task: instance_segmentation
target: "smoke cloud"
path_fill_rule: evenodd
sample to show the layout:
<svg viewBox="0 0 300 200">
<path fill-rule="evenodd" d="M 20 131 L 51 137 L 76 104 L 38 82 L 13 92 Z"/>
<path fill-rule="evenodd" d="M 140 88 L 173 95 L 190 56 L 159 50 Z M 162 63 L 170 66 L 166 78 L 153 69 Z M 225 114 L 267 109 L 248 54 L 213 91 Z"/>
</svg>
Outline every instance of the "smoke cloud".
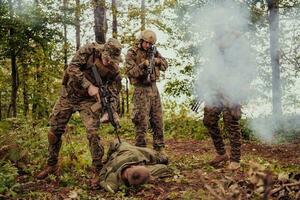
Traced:
<svg viewBox="0 0 300 200">
<path fill-rule="evenodd" d="M 256 51 L 251 48 L 251 38 L 255 35 L 249 27 L 250 21 L 250 16 L 249 9 L 236 1 L 230 0 L 212 1 L 201 8 L 193 11 L 191 17 L 193 25 L 189 31 L 193 33 L 195 44 L 200 47 L 196 49 L 199 59 L 195 63 L 199 63 L 196 67 L 197 79 L 195 83 L 195 95 L 209 105 L 216 103 L 223 99 L 228 100 L 230 103 L 243 105 L 250 100 L 258 97 L 258 93 L 255 89 L 255 84 L 260 81 L 257 75 Z M 265 142 L 271 143 L 276 141 L 279 133 L 285 132 L 285 137 L 289 134 L 295 138 L 300 138 L 300 129 L 299 116 L 284 116 L 280 117 L 266 116 L 250 120 L 250 128 L 259 139 Z M 253 111 L 258 108 L 258 104 L 252 106 Z M 271 91 L 264 91 L 266 95 Z"/>
<path fill-rule="evenodd" d="M 255 57 L 249 43 L 248 37 L 247 39 L 249 15 L 248 9 L 241 6 L 233 1 L 227 0 L 218 2 L 214 1 L 212 4 L 204 6 L 201 9 L 194 11 L 192 19 L 199 19 L 193 23 L 192 32 L 196 32 L 199 36 L 200 41 L 202 36 L 208 38 L 200 45 L 200 48 L 198 52 L 202 59 L 201 64 L 196 69 L 198 76 L 195 86 L 196 95 L 208 104 L 213 104 L 221 97 L 233 103 L 242 103 L 252 94 L 250 85 L 252 81 L 256 76 L 256 66 Z"/>
</svg>

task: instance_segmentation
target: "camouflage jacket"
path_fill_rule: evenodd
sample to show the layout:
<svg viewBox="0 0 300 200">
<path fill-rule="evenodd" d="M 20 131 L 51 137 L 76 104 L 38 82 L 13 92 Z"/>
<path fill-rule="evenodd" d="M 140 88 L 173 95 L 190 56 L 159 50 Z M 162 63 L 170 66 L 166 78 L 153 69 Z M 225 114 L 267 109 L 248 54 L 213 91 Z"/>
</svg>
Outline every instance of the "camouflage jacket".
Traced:
<svg viewBox="0 0 300 200">
<path fill-rule="evenodd" d="M 100 185 L 106 190 L 113 193 L 117 191 L 121 185 L 126 185 L 122 179 L 121 176 L 122 171 L 127 167 L 131 165 L 143 165 L 149 169 L 152 177 L 156 178 L 160 178 L 170 176 L 171 172 L 168 167 L 164 164 L 158 164 L 161 163 L 161 159 L 157 153 L 157 152 L 151 149 L 133 146 L 125 142 L 120 143 L 122 144 L 117 143 L 114 147 L 109 150 L 110 155 L 107 162 L 102 169 L 100 173 Z"/>
<path fill-rule="evenodd" d="M 139 85 L 143 84 L 143 80 L 146 79 L 145 72 L 145 68 L 144 70 L 141 64 L 144 60 L 149 59 L 149 56 L 147 52 L 139 47 L 139 44 L 136 44 L 136 45 L 128 50 L 126 57 L 126 74 L 130 80 L 131 84 L 135 85 Z M 160 71 L 164 71 L 167 69 L 168 65 L 166 59 L 157 51 L 156 55 L 155 53 L 155 58 L 158 58 L 159 63 L 158 61 L 155 65 L 155 67 L 150 77 L 152 82 L 158 81 L 160 77 Z"/>
<path fill-rule="evenodd" d="M 72 59 L 64 73 L 63 81 L 63 85 L 65 86 L 68 96 L 76 98 L 84 99 L 89 98 L 93 98 L 88 95 L 87 89 L 91 84 L 95 84 L 94 76 L 92 72 L 92 68 L 93 64 L 95 64 L 100 75 L 103 81 L 103 83 L 108 85 L 109 89 L 115 93 L 118 93 L 121 88 L 121 78 L 118 64 L 114 65 L 110 65 L 107 67 L 104 66 L 101 59 L 101 56 L 104 51 L 104 46 L 96 43 L 90 43 L 80 48 Z"/>
</svg>

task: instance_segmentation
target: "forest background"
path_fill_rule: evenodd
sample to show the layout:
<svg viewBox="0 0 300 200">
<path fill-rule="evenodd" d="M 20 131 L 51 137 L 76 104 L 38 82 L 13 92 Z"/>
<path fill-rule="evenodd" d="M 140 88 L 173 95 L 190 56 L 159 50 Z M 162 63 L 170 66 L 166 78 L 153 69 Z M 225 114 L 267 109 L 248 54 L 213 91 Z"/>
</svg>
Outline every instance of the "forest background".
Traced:
<svg viewBox="0 0 300 200">
<path fill-rule="evenodd" d="M 206 38 L 198 39 L 198 33 L 190 29 L 195 22 L 192 14 L 196 9 L 200 9 L 209 3 L 213 5 L 219 1 L 197 0 L 180 1 L 176 0 L 143 0 L 139 1 L 97 0 L 0 0 L 0 176 L 0 197 L 15 198 L 22 196 L 26 198 L 38 198 L 46 194 L 50 196 L 53 190 L 37 187 L 38 183 L 34 182 L 34 175 L 45 163 L 44 159 L 47 154 L 47 145 L 48 117 L 58 97 L 64 69 L 77 49 L 84 44 L 96 41 L 103 44 L 110 36 L 119 39 L 123 45 L 122 55 L 125 59 L 126 52 L 141 30 L 153 29 L 158 35 L 158 49 L 168 60 L 170 66 L 159 85 L 164 107 L 165 131 L 169 146 L 176 140 L 189 143 L 198 142 L 208 142 L 209 137 L 201 121 L 203 116 L 202 104 L 198 113 L 191 112 L 190 106 L 195 97 L 194 91 L 197 74 L 195 69 L 202 66 L 203 56 L 198 52 Z M 235 2 L 250 11 L 247 36 L 255 53 L 258 72 L 252 86 L 256 94 L 243 105 L 242 132 L 244 140 L 254 144 L 261 144 L 272 149 L 283 143 L 288 145 L 300 143 L 300 83 L 299 79 L 300 65 L 300 2 L 296 0 L 236 0 Z M 69 124 L 61 154 L 65 173 L 61 184 L 68 189 L 57 193 L 68 197 L 74 193 L 78 196 L 97 196 L 85 187 L 80 187 L 81 183 L 76 182 L 80 176 L 83 182 L 88 175 L 84 175 L 90 164 L 90 157 L 86 144 L 80 140 L 85 136 L 85 131 L 78 115 L 74 115 Z M 122 90 L 120 95 L 121 137 L 130 140 L 134 139 L 134 129 L 130 119 L 132 106 L 131 101 L 132 89 L 124 73 L 124 64 L 120 65 L 124 77 Z M 114 132 L 110 125 L 102 125 L 99 133 L 105 142 L 112 140 Z M 277 172 L 300 174 L 298 159 Z M 198 194 L 198 190 L 190 189 L 188 193 L 167 192 L 174 198 Z M 183 177 L 180 166 L 173 163 L 175 171 L 177 170 L 176 181 Z M 181 160 L 188 169 L 191 160 Z M 208 160 L 210 156 L 200 159 L 200 163 Z M 119 194 L 120 198 L 124 198 L 128 192 Z M 245 163 L 245 170 L 251 168 Z M 73 174 L 71 169 L 76 169 L 77 173 Z M 149 195 L 146 191 L 141 197 Z M 297 152 L 288 152 L 295 156 Z M 268 161 L 260 160 L 264 164 Z"/>
</svg>

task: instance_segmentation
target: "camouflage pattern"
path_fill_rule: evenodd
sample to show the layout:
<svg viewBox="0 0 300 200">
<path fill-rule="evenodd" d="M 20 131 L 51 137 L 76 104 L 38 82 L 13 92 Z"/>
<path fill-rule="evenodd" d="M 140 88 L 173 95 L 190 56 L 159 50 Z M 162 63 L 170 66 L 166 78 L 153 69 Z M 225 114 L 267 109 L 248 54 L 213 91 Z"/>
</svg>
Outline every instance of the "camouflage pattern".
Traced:
<svg viewBox="0 0 300 200">
<path fill-rule="evenodd" d="M 143 165 L 150 170 L 150 173 L 153 178 L 161 178 L 166 177 L 171 175 L 170 169 L 164 164 L 160 164 L 161 160 L 159 154 L 155 151 L 151 149 L 133 146 L 125 142 L 119 143 L 115 142 L 109 149 L 108 162 L 105 164 L 100 172 L 100 181 L 101 179 L 100 185 L 106 190 L 110 192 L 116 192 L 121 185 L 127 184 L 122 180 L 121 175 L 123 170 L 128 167 L 132 165 Z"/>
<path fill-rule="evenodd" d="M 229 134 L 231 149 L 231 158 L 230 156 L 231 161 L 239 162 L 241 154 L 241 132 L 239 124 L 239 121 L 241 117 L 241 105 L 234 105 L 227 103 L 223 101 L 218 102 L 213 105 L 205 105 L 204 112 L 204 117 L 203 122 L 205 126 L 208 130 L 210 134 L 214 144 L 216 151 L 220 156 L 226 154 L 225 147 L 218 123 L 221 112 L 223 115 L 224 127 L 228 130 Z"/>
<path fill-rule="evenodd" d="M 121 77 L 119 72 L 118 63 L 114 62 L 114 65 L 104 66 L 101 59 L 103 52 L 108 51 L 105 47 L 96 43 L 91 43 L 80 48 L 72 59 L 64 74 L 63 85 L 60 96 L 54 107 L 50 117 L 50 130 L 48 134 L 49 148 L 48 147 L 49 152 L 48 165 L 51 166 L 55 165 L 58 161 L 58 157 L 61 144 L 61 137 L 65 130 L 68 122 L 74 112 L 79 111 L 80 116 L 85 126 L 89 143 L 89 146 L 92 157 L 94 167 L 100 170 L 102 166 L 103 147 L 100 143 L 100 139 L 98 132 L 100 121 L 101 105 L 97 111 L 90 108 L 97 102 L 95 97 L 88 96 L 87 88 L 92 84 L 95 84 L 91 68 L 94 63 L 95 64 L 104 84 L 106 84 L 113 97 L 112 101 L 117 102 L 121 81 Z M 110 55 L 116 60 L 119 59 L 114 55 Z M 116 103 L 114 103 L 114 107 L 116 107 Z"/>
<path fill-rule="evenodd" d="M 159 52 L 155 55 L 156 60 L 155 65 L 155 69 L 151 75 L 151 84 L 144 84 L 146 78 L 145 74 L 145 70 L 141 65 L 148 57 L 147 52 L 140 47 L 140 44 L 138 44 L 130 49 L 128 51 L 126 58 L 126 73 L 131 83 L 135 86 L 134 89 L 133 102 L 134 106 L 133 111 L 133 118 L 132 120 L 135 125 L 136 133 L 136 145 L 142 147 L 146 146 L 145 136 L 148 126 L 149 120 L 153 133 L 153 147 L 155 148 L 164 147 L 163 124 L 163 118 L 162 108 L 159 91 L 156 85 L 156 81 L 158 81 L 160 77 L 160 71 L 165 71 L 168 67 L 166 59 L 161 56 Z"/>
</svg>

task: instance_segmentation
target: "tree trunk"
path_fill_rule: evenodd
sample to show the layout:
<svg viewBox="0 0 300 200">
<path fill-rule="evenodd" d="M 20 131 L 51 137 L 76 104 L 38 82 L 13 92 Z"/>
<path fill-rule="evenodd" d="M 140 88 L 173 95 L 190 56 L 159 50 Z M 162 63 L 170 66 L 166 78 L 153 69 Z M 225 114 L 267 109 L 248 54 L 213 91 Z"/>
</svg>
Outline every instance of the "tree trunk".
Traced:
<svg viewBox="0 0 300 200">
<path fill-rule="evenodd" d="M 2 119 L 2 91 L 0 91 L 0 122 Z"/>
<path fill-rule="evenodd" d="M 17 97 L 18 81 L 18 74 L 16 60 L 16 56 L 14 44 L 13 39 L 14 41 L 14 29 L 12 26 L 9 31 L 9 39 L 11 66 L 12 72 L 11 70 L 11 74 L 12 80 L 11 78 L 12 87 L 11 96 L 11 100 L 8 111 L 8 116 L 16 117 L 17 115 L 17 106 L 16 101 Z M 9 0 L 9 6 L 10 20 L 13 21 L 13 14 L 14 16 L 13 5 L 12 0 Z M 12 111 L 12 116 L 11 114 Z"/>
<path fill-rule="evenodd" d="M 129 113 L 129 89 L 128 82 L 129 82 L 127 77 L 126 79 L 126 113 Z"/>
<path fill-rule="evenodd" d="M 81 44 L 80 43 L 80 17 L 81 11 L 80 4 L 80 0 L 76 0 L 75 21 L 76 37 L 76 50 L 78 50 Z"/>
<path fill-rule="evenodd" d="M 94 8 L 94 12 L 95 30 L 95 39 L 97 43 L 104 44 L 106 40 L 107 26 L 106 11 L 105 4 L 105 0 L 93 0 Z"/>
<path fill-rule="evenodd" d="M 28 66 L 24 63 L 22 64 L 23 72 L 23 84 L 22 82 L 23 86 L 23 111 L 25 118 L 28 115 L 29 107 L 28 95 L 27 90 L 27 86 L 28 72 L 28 68 L 27 68 Z"/>
<path fill-rule="evenodd" d="M 141 31 L 145 30 L 145 11 L 146 13 L 145 4 L 145 0 L 141 0 Z"/>
<path fill-rule="evenodd" d="M 272 75 L 272 112 L 273 116 L 277 117 L 282 115 L 281 91 L 280 74 L 279 52 L 279 4 L 278 0 L 268 0 L 269 18 L 270 41 L 270 53 L 271 57 Z"/>
<path fill-rule="evenodd" d="M 68 60 L 67 54 L 68 52 L 67 35 L 67 15 L 66 15 L 68 0 L 63 0 L 63 14 L 64 18 L 63 22 L 64 36 L 64 44 L 63 48 L 64 54 L 64 66 L 65 70 L 67 68 Z"/>
<path fill-rule="evenodd" d="M 116 0 L 112 0 L 112 15 L 113 19 L 112 24 L 112 36 L 113 38 L 117 38 L 117 11 Z"/>
</svg>

